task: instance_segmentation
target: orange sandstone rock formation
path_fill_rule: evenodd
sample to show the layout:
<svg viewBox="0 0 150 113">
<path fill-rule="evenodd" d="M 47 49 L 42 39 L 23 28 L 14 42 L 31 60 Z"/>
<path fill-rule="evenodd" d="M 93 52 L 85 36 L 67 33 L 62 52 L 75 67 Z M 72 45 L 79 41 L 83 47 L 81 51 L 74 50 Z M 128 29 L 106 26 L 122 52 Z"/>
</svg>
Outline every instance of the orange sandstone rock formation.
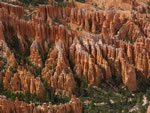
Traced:
<svg viewBox="0 0 150 113">
<path fill-rule="evenodd" d="M 50 113 L 48 112 L 53 113 L 65 113 L 69 112 L 74 113 L 82 113 L 82 105 L 79 100 L 80 99 L 78 99 L 73 96 L 72 96 L 71 100 L 67 103 L 58 105 L 53 105 L 44 103 L 41 105 L 35 106 L 35 104 L 34 103 L 28 104 L 22 101 L 19 101 L 16 97 L 16 99 L 13 103 L 11 100 L 7 100 L 5 96 L 1 96 L 0 99 L 0 112 L 6 113 L 4 112 L 10 113 L 12 111 L 18 113 L 22 112 L 25 113 Z"/>
<path fill-rule="evenodd" d="M 4 49 L 9 57 L 13 67 L 19 67 L 14 54 L 9 48 L 9 44 L 14 45 L 15 40 L 17 40 L 18 44 L 17 48 L 22 55 L 28 56 L 31 62 L 35 67 L 42 68 L 42 76 L 48 83 L 49 87 L 56 89 L 60 89 L 68 92 L 72 92 L 75 89 L 76 83 L 74 79 L 74 74 L 78 74 L 79 78 L 85 77 L 89 84 L 99 86 L 99 81 L 103 79 L 109 82 L 112 80 L 113 76 L 119 76 L 122 78 L 123 84 L 127 86 L 131 91 L 136 90 L 137 86 L 137 82 L 136 78 L 137 74 L 142 77 L 149 78 L 149 47 L 148 45 L 149 39 L 145 37 L 149 37 L 149 23 L 145 21 L 145 17 L 141 17 L 141 15 L 135 11 L 131 11 L 131 16 L 126 15 L 116 11 L 117 10 L 95 11 L 90 11 L 85 9 L 73 8 L 70 3 L 64 8 L 48 5 L 40 5 L 37 12 L 32 16 L 32 20 L 26 22 L 23 18 L 23 11 L 19 5 L 17 8 L 8 4 L 1 3 L 0 12 L 0 39 L 4 41 Z M 26 90 L 21 88 L 22 83 L 20 75 L 17 73 L 15 77 L 4 77 L 4 82 L 6 82 L 6 88 L 9 88 L 13 90 Z M 41 93 L 37 91 L 39 87 L 43 87 L 40 82 L 37 89 L 35 85 L 40 78 L 28 77 L 33 80 L 26 86 L 28 86 L 27 90 L 30 90 L 33 92 Z M 69 24 L 74 24 L 84 31 L 77 32 L 69 29 L 64 25 Z M 66 24 L 63 25 L 54 24 L 55 19 Z M 133 5 L 137 6 L 136 3 L 130 3 L 130 1 L 122 1 L 122 2 Z M 71 65 L 68 56 L 72 57 L 73 68 Z M 27 75 L 33 76 L 31 73 L 26 72 Z M 85 32 L 91 32 L 97 34 L 90 34 Z M 13 32 L 17 33 L 16 34 L 14 39 Z M 128 39 L 130 42 L 122 41 Z M 12 17 L 10 13 L 12 13 L 12 11 L 14 16 Z M 11 80 L 12 78 L 12 82 L 7 86 Z M 21 9 L 17 12 L 18 7 Z M 51 45 L 55 45 L 52 48 Z M 8 13 L 8 9 L 10 10 Z M 16 84 L 20 84 L 17 86 Z"/>
</svg>

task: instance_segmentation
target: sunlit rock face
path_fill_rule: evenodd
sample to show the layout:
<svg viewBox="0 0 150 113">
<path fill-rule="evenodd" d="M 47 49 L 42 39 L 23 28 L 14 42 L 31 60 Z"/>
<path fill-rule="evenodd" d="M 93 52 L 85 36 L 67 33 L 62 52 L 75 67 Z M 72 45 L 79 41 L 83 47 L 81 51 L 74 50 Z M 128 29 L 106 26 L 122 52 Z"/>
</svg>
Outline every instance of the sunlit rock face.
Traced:
<svg viewBox="0 0 150 113">
<path fill-rule="evenodd" d="M 24 95 L 28 90 L 31 94 L 35 94 L 40 98 L 44 100 L 45 98 L 45 83 L 47 83 L 48 87 L 54 90 L 58 93 L 60 92 L 65 95 L 75 94 L 74 93 L 78 84 L 76 80 L 76 75 L 81 80 L 85 79 L 89 85 L 99 87 L 103 80 L 108 83 L 111 83 L 117 76 L 122 82 L 122 87 L 127 86 L 130 92 L 138 89 L 138 79 L 141 78 L 144 82 L 149 80 L 150 74 L 150 49 L 149 45 L 150 41 L 149 37 L 150 35 L 150 25 L 148 21 L 149 15 L 147 14 L 148 8 L 144 6 L 135 0 L 106 0 L 106 5 L 98 10 L 79 6 L 82 5 L 75 2 L 76 7 L 73 6 L 73 2 L 68 2 L 65 7 L 60 7 L 55 4 L 51 4 L 55 1 L 49 0 L 49 4 L 45 5 L 40 5 L 34 9 L 31 5 L 29 7 L 31 14 L 27 8 L 20 5 L 13 5 L 8 3 L 0 2 L 0 58 L 5 59 L 0 62 L 0 68 L 4 67 L 4 69 L 0 71 L 0 80 L 3 80 L 4 90 L 10 90 L 13 92 L 22 92 Z M 5 98 L 0 98 L 0 102 L 1 106 L 0 111 L 5 112 L 16 111 L 17 113 L 24 112 L 47 113 L 45 112 L 60 113 L 65 113 L 71 111 L 71 113 L 82 113 L 82 105 L 76 97 L 72 96 L 71 101 L 65 104 L 55 105 L 48 104 L 50 105 L 43 104 L 36 106 L 33 104 L 28 104 L 17 100 L 13 102 Z M 97 5 L 98 8 L 105 2 L 102 0 Z M 6 106 L 9 108 L 6 110 Z"/>
<path fill-rule="evenodd" d="M 37 106 L 33 103 L 28 104 L 22 101 L 19 101 L 16 97 L 16 99 L 13 103 L 11 100 L 7 100 L 5 96 L 1 96 L 0 99 L 0 103 L 1 107 L 0 108 L 0 112 L 8 112 L 8 113 L 12 111 L 16 112 L 17 113 L 23 112 L 23 113 L 27 112 L 28 113 L 46 113 L 44 112 L 50 113 L 48 112 L 53 113 L 64 113 L 72 111 L 70 112 L 75 113 L 82 113 L 82 104 L 81 104 L 79 99 L 78 99 L 73 96 L 72 96 L 71 100 L 67 103 L 66 104 L 54 105 L 43 103 L 44 104 L 40 105 Z"/>
<path fill-rule="evenodd" d="M 17 6 L 12 6 L 8 4 L 1 3 L 1 21 L 1 39 L 8 44 L 15 41 L 11 36 L 13 34 L 10 32 L 16 32 L 16 35 L 18 43 L 18 49 L 21 54 L 25 55 L 29 55 L 29 59 L 32 64 L 38 68 L 43 68 L 41 73 L 43 77 L 48 81 L 49 86 L 55 89 L 60 89 L 68 92 L 72 92 L 75 88 L 75 81 L 73 75 L 75 73 L 79 75 L 79 78 L 85 77 L 89 84 L 98 86 L 100 80 L 104 79 L 111 82 L 113 74 L 117 72 L 118 76 L 122 76 L 123 83 L 128 86 L 129 90 L 136 90 L 136 69 L 139 69 L 147 78 L 148 74 L 148 65 L 143 67 L 138 64 L 138 58 L 136 56 L 137 52 L 136 50 L 138 41 L 132 44 L 131 44 L 117 40 L 120 39 L 124 40 L 127 36 L 132 42 L 135 37 L 140 40 L 142 37 L 144 41 L 144 37 L 146 32 L 142 32 L 139 27 L 140 22 L 136 23 L 130 18 L 122 14 L 115 11 L 107 11 L 103 12 L 101 11 L 91 12 L 84 9 L 72 8 L 69 4 L 64 8 L 59 8 L 55 6 L 47 5 L 40 5 L 39 8 L 35 14 L 33 14 L 32 20 L 28 21 L 21 19 L 24 14 L 21 13 L 23 7 Z M 90 36 L 88 35 L 84 37 L 79 33 L 72 32 L 68 31 L 65 25 L 53 26 L 51 21 L 56 20 L 54 19 L 58 18 L 80 26 L 83 29 L 88 32 L 97 33 L 101 35 L 94 35 Z M 74 67 L 70 67 L 70 62 L 68 58 L 68 54 L 70 56 Z M 5 34 L 10 41 L 11 42 L 5 41 L 6 37 L 4 36 L 4 32 L 6 32 Z M 54 47 L 49 50 L 49 46 L 52 43 L 54 43 Z M 42 23 L 44 22 L 50 23 L 50 27 Z M 13 10 L 8 12 L 8 7 L 12 7 Z M 12 11 L 15 16 L 14 17 L 10 17 Z M 20 12 L 15 11 L 20 7 Z M 14 61 L 14 65 L 18 65 Z"/>
</svg>

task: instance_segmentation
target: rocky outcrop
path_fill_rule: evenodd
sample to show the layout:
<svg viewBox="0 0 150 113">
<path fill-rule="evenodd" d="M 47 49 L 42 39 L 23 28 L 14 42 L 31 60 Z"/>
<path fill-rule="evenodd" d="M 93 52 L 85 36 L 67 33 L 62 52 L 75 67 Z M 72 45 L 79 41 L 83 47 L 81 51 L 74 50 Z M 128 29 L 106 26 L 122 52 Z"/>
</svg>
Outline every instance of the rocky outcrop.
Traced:
<svg viewBox="0 0 150 113">
<path fill-rule="evenodd" d="M 148 47 L 149 39 L 144 38 L 149 36 L 149 23 L 144 20 L 139 13 L 133 10 L 131 12 L 131 17 L 120 13 L 114 10 L 100 11 L 91 11 L 83 9 L 77 8 L 73 8 L 69 2 L 66 7 L 60 7 L 48 5 L 40 5 L 37 12 L 32 16 L 32 20 L 28 21 L 14 17 L 9 16 L 10 11 L 8 13 L 7 8 L 1 5 L 0 12 L 1 10 L 0 17 L 0 39 L 9 44 L 6 40 L 6 36 L 10 42 L 10 43 L 15 41 L 11 36 L 14 31 L 17 37 L 19 50 L 23 55 L 27 55 L 33 65 L 39 68 L 43 68 L 42 71 L 42 76 L 48 83 L 49 87 L 56 89 L 60 89 L 64 91 L 71 92 L 75 89 L 75 82 L 73 74 L 77 74 L 81 79 L 83 75 L 90 85 L 98 85 L 100 80 L 104 79 L 107 81 L 111 81 L 113 76 L 121 76 L 124 84 L 128 86 L 131 91 L 136 89 L 136 78 L 137 72 L 140 72 L 140 76 L 144 77 L 149 78 L 149 45 Z M 72 29 L 68 30 L 65 24 L 69 24 L 74 24 L 84 31 L 82 35 L 81 31 L 77 32 L 71 31 Z M 12 63 L 13 67 L 17 67 L 18 63 L 15 63 L 15 55 L 9 49 L 10 56 L 10 60 Z M 135 2 L 125 1 L 121 2 L 137 6 Z M 21 85 L 17 87 L 16 83 L 12 83 L 15 87 L 13 90 L 18 90 L 21 86 Z M 92 35 L 84 34 L 85 31 L 95 33 Z M 19 75 L 12 79 L 18 81 L 20 80 Z M 64 21 L 66 23 L 63 25 L 57 25 Z M 13 10 L 16 15 L 22 13 L 18 13 Z M 30 50 L 30 53 L 25 52 Z M 52 48 L 51 45 L 55 45 Z"/>
<path fill-rule="evenodd" d="M 86 9 L 81 9 L 69 7 L 63 8 L 58 8 L 55 6 L 40 6 L 39 8 L 39 12 L 35 15 L 33 17 L 35 20 L 40 17 L 43 21 L 49 21 L 50 17 L 51 18 L 55 20 L 56 18 L 63 19 L 67 21 L 70 21 L 71 23 L 79 25 L 79 26 L 87 31 L 90 31 L 94 33 L 104 33 L 105 29 L 106 26 L 107 30 L 107 33 L 111 32 L 110 37 L 111 35 L 112 34 L 116 34 L 116 31 L 121 27 L 120 25 L 125 23 L 125 21 L 126 17 L 121 15 L 122 14 L 115 14 L 115 12 L 114 11 L 110 11 L 106 12 L 105 13 L 101 11 L 97 12 L 93 12 L 85 10 Z M 57 13 L 53 11 L 58 11 L 58 13 Z M 107 25 L 105 24 L 106 22 L 107 24 Z M 114 15 L 116 16 L 113 16 Z"/>
<path fill-rule="evenodd" d="M 42 67 L 43 64 L 41 54 L 48 52 L 48 45 L 53 42 L 55 42 L 55 49 L 50 51 L 49 51 L 47 59 L 45 63 L 45 67 L 42 71 L 43 78 L 47 80 L 50 87 L 56 89 L 60 89 L 68 92 L 72 92 L 75 88 L 75 84 L 73 75 L 72 71 L 76 72 L 82 79 L 82 74 L 88 82 L 93 85 L 98 85 L 101 79 L 104 79 L 109 82 L 112 78 L 112 74 L 114 73 L 114 69 L 110 66 L 112 61 L 111 59 L 116 59 L 115 52 L 119 51 L 112 47 L 111 39 L 110 39 L 108 34 L 109 30 L 108 28 L 110 23 L 117 28 L 119 26 L 118 21 L 125 22 L 123 17 L 119 21 L 119 15 L 116 14 L 114 18 L 113 17 L 114 12 L 106 13 L 107 14 L 101 13 L 89 13 L 91 12 L 82 13 L 85 12 L 80 10 L 74 9 L 79 13 L 79 17 L 75 14 L 78 26 L 85 22 L 85 29 L 88 30 L 92 29 L 93 32 L 97 32 L 98 27 L 96 27 L 96 23 L 100 21 L 99 25 L 102 26 L 102 37 L 98 37 L 99 42 L 97 43 L 93 40 L 95 36 L 92 37 L 93 39 L 83 37 L 77 38 L 71 38 L 74 34 L 67 31 L 65 27 L 61 25 L 59 26 L 55 26 L 49 27 L 43 24 L 38 24 L 34 21 L 30 22 L 26 22 L 22 20 L 18 20 L 15 18 L 10 18 L 2 21 L 4 24 L 8 22 L 10 26 L 5 26 L 8 31 L 6 32 L 11 32 L 8 27 L 11 26 L 17 34 L 18 37 L 26 37 L 30 41 L 29 37 L 34 36 L 36 41 L 33 42 L 30 48 L 30 59 L 33 64 L 38 67 Z M 71 70 L 67 56 L 66 49 L 67 51 L 70 46 L 69 53 L 72 58 L 74 65 L 73 70 Z M 121 72 L 121 69 L 116 69 L 119 75 L 129 78 L 132 73 L 128 72 L 127 73 L 126 67 L 124 71 L 125 72 Z M 22 52 L 26 46 L 26 42 L 22 41 L 24 42 L 20 42 L 21 47 Z M 130 87 L 130 79 L 125 79 L 124 84 L 129 84 L 128 87 Z M 113 27 L 110 27 L 111 35 L 113 35 L 115 31 Z M 80 16 L 83 16 L 85 14 L 86 19 L 81 21 L 80 20 Z M 122 64 L 115 60 L 118 63 L 114 66 L 121 66 Z M 124 50 L 123 45 L 117 45 L 119 49 L 120 47 Z M 134 81 L 136 85 L 136 83 L 136 76 L 134 73 Z M 105 15 L 106 20 L 99 18 Z M 107 43 L 111 46 L 106 45 L 102 45 L 101 43 Z M 90 26 L 90 18 L 91 20 L 92 26 Z M 127 58 L 122 57 L 128 62 Z M 42 18 L 46 18 L 48 16 L 43 16 Z M 124 65 L 128 68 L 131 66 Z M 135 86 L 130 90 L 134 90 Z M 100 20 L 105 20 L 103 22 Z M 43 40 L 46 40 L 45 43 Z M 77 34 L 74 35 L 78 36 Z M 16 79 L 18 78 L 13 78 Z M 43 43 L 44 42 L 44 46 Z M 132 56 L 131 57 L 132 60 Z"/>
<path fill-rule="evenodd" d="M 49 86 L 55 89 L 60 89 L 67 92 L 72 92 L 75 88 L 75 82 L 71 68 L 69 67 L 69 63 L 67 59 L 67 56 L 64 50 L 64 46 L 61 41 L 57 42 L 56 47 L 56 48 L 53 49 L 55 50 L 50 50 L 48 54 L 48 57 L 45 63 L 45 67 L 42 71 L 42 75 L 44 79 L 48 82 Z"/>
<path fill-rule="evenodd" d="M 40 5 L 32 14 L 32 19 L 28 20 L 24 19 L 24 10 L 21 6 L 11 5 L 7 3 L 0 2 L 0 78 L 3 82 L 4 90 L 10 90 L 14 93 L 19 92 L 26 93 L 28 90 L 31 94 L 35 94 L 41 99 L 45 100 L 45 91 L 46 89 L 45 84 L 47 83 L 49 88 L 52 88 L 56 94 L 60 92 L 66 95 L 74 94 L 78 82 L 76 76 L 87 81 L 89 85 L 97 86 L 102 85 L 100 81 L 104 80 L 110 84 L 115 79 L 121 79 L 122 83 L 117 87 L 127 86 L 130 91 L 138 90 L 139 78 L 146 80 L 150 78 L 150 49 L 149 45 L 150 41 L 149 37 L 150 35 L 150 25 L 148 21 L 149 15 L 141 14 L 143 7 L 134 0 L 120 0 L 118 1 L 112 0 L 104 7 L 112 10 L 98 10 L 98 11 L 76 7 L 73 7 L 73 2 L 69 1 L 66 7 L 59 7 L 56 5 Z M 82 113 L 82 105 L 78 99 L 72 96 L 71 101 L 65 104 L 55 105 L 41 103 L 43 104 L 37 106 L 33 103 L 29 104 L 17 100 L 12 102 L 4 97 L 0 97 L 0 112 L 9 112 L 13 111 L 17 113 L 23 112 L 27 113 L 65 113 L 69 112 L 74 113 Z M 116 8 L 113 8 L 115 4 L 116 2 Z M 48 1 L 52 3 L 52 0 Z M 99 1 L 103 3 L 103 0 Z M 26 13 L 25 16 L 29 16 Z"/>
<path fill-rule="evenodd" d="M 39 8 L 39 12 L 38 10 L 39 15 L 42 19 L 43 20 L 47 20 L 48 18 L 57 19 L 55 18 L 62 19 L 66 19 L 66 20 L 70 17 L 72 5 L 70 8 L 70 4 L 69 2 L 65 8 L 61 8 L 60 6 L 60 8 L 54 5 L 55 6 L 47 5 L 40 5 Z"/>
<path fill-rule="evenodd" d="M 10 4 L 2 2 L 0 2 L 0 10 L 2 8 L 6 9 L 9 14 L 9 15 L 14 16 L 18 16 L 16 17 L 23 18 L 24 16 L 24 8 L 20 6 Z"/>
<path fill-rule="evenodd" d="M 3 28 L 4 30 L 2 22 L 0 22 L 0 40 L 5 40 L 3 30 L 4 32 Z"/>
<path fill-rule="evenodd" d="M 74 70 L 80 77 L 81 79 L 83 75 L 87 81 L 88 80 L 90 84 L 94 85 L 98 85 L 100 80 L 104 78 L 104 76 L 102 72 L 102 69 L 95 63 L 95 59 L 87 52 L 89 51 L 85 51 L 84 47 L 81 46 L 81 44 L 78 39 L 75 39 L 74 42 L 70 48 L 70 57 L 72 58 L 72 62 L 76 65 L 74 65 Z M 107 65 L 103 67 L 106 67 L 108 74 L 109 75 L 106 75 L 109 80 L 109 76 L 111 76 L 111 73 L 107 64 L 105 64 Z M 90 53 L 90 51 L 88 46 L 89 46 L 88 44 L 84 46 L 89 50 Z M 95 54 L 94 52 L 97 50 L 93 51 L 93 56 Z M 93 50 L 95 49 L 93 46 Z"/>
<path fill-rule="evenodd" d="M 7 100 L 5 96 L 1 96 L 0 99 L 0 112 L 7 113 L 9 113 L 13 111 L 13 112 L 18 113 L 22 112 L 23 113 L 50 113 L 48 112 L 53 113 L 65 113 L 69 112 L 74 113 L 82 113 L 82 104 L 81 104 L 79 99 L 78 99 L 73 96 L 72 96 L 71 100 L 67 103 L 58 105 L 53 105 L 44 103 L 41 105 L 37 105 L 37 107 L 34 103 L 28 104 L 22 101 L 20 101 L 16 98 L 17 99 L 13 102 L 10 100 L 9 99 Z"/>
<path fill-rule="evenodd" d="M 88 80 L 90 84 L 94 85 L 98 85 L 100 80 L 103 79 L 107 80 L 105 81 L 109 81 L 112 79 L 112 75 L 118 76 L 122 76 L 123 83 L 128 86 L 129 90 L 131 90 L 131 91 L 136 89 L 136 75 L 135 68 L 128 60 L 127 56 L 124 54 L 122 49 L 117 49 L 110 45 L 104 44 L 100 39 L 99 42 L 97 42 L 93 41 L 96 39 L 90 39 L 83 38 L 83 40 L 81 40 L 75 39 L 71 47 L 70 48 L 70 54 L 73 60 L 74 66 L 74 70 L 80 77 L 80 79 L 82 75 L 84 75 L 86 80 Z M 128 53 L 130 58 L 133 56 L 129 55 L 133 53 L 130 51 L 129 51 L 131 53 Z"/>
<path fill-rule="evenodd" d="M 38 42 L 36 41 L 34 41 L 31 46 L 30 49 L 30 59 L 33 65 L 37 67 L 42 67 L 43 64 L 40 54 L 43 54 L 41 52 L 43 51 L 39 51 Z"/>
<path fill-rule="evenodd" d="M 130 91 L 136 90 L 136 86 L 137 88 L 136 83 L 136 74 L 134 66 L 128 63 L 125 63 L 127 62 L 123 59 L 119 60 L 121 61 L 122 71 L 122 77 L 123 83 L 127 86 Z"/>
<path fill-rule="evenodd" d="M 39 77 L 35 78 L 33 77 L 35 76 L 30 73 L 32 72 L 28 72 L 22 67 L 18 67 L 18 72 L 14 74 L 9 70 L 7 70 L 4 77 L 3 78 L 4 87 L 5 89 L 9 89 L 15 92 L 18 91 L 23 91 L 25 93 L 27 91 L 28 91 L 32 94 L 36 94 L 38 97 L 43 98 L 44 98 L 44 94 L 45 90 L 44 86 Z"/>
<path fill-rule="evenodd" d="M 147 111 L 147 113 L 150 113 L 150 106 L 148 106 Z"/>
</svg>

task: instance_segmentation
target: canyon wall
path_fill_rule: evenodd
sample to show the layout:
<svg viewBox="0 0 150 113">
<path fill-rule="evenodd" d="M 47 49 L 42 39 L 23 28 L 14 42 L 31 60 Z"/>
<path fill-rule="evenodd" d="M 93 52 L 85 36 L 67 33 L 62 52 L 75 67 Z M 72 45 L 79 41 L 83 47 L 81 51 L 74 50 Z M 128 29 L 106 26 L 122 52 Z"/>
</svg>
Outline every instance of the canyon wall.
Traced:
<svg viewBox="0 0 150 113">
<path fill-rule="evenodd" d="M 144 22 L 144 18 L 141 17 L 133 11 L 132 15 L 135 16 L 128 17 L 115 11 L 88 11 L 84 9 L 73 8 L 71 3 L 68 3 L 65 8 L 48 5 L 40 5 L 36 13 L 32 15 L 32 20 L 26 21 L 22 18 L 24 14 L 22 8 L 23 7 L 1 3 L 0 14 L 0 19 L 1 23 L 0 26 L 1 40 L 3 40 L 5 45 L 4 50 L 9 59 L 10 57 L 10 53 L 13 59 L 12 63 L 14 67 L 18 67 L 18 71 L 13 78 L 13 74 L 7 77 L 7 71 L 4 77 L 4 81 L 6 88 L 9 88 L 13 90 L 29 90 L 32 92 L 37 92 L 37 94 L 42 95 L 38 90 L 34 84 L 40 79 L 34 77 L 35 73 L 31 74 L 21 67 L 16 62 L 13 54 L 9 48 L 9 43 L 14 42 L 16 35 L 18 42 L 18 51 L 24 55 L 28 55 L 30 62 L 35 66 L 41 68 L 41 73 L 42 77 L 46 80 L 51 88 L 65 90 L 63 91 L 71 92 L 75 89 L 76 83 L 74 79 L 74 74 L 77 74 L 81 79 L 83 75 L 90 85 L 99 85 L 99 81 L 103 79 L 109 82 L 112 80 L 113 76 L 121 76 L 124 85 L 128 86 L 130 91 L 136 90 L 137 86 L 136 79 L 137 74 L 142 77 L 149 78 L 149 45 L 148 47 L 149 38 L 144 38 L 149 36 L 149 22 Z M 89 32 L 96 33 L 91 35 L 86 35 L 83 33 L 78 32 L 69 30 L 65 25 L 53 25 L 51 21 L 55 21 L 56 18 L 60 20 L 60 23 L 63 20 L 70 23 L 79 26 L 79 28 Z M 30 81 L 27 85 L 23 85 L 24 83 L 22 79 L 27 79 L 28 74 Z M 25 78 L 22 78 L 19 73 L 20 68 L 21 70 L 22 68 Z M 44 90 L 42 83 L 39 82 L 38 87 Z M 74 66 L 71 66 L 69 57 L 71 57 L 72 62 Z M 14 85 L 16 82 L 20 84 L 18 86 Z M 17 33 L 13 36 L 12 38 L 12 32 Z M 130 42 L 123 41 L 127 38 Z M 11 17 L 11 13 L 16 16 Z M 53 48 L 49 48 L 52 44 Z M 28 89 L 23 87 L 28 86 Z M 29 55 L 27 51 L 30 51 Z M 19 7 L 21 9 L 18 11 Z"/>
</svg>

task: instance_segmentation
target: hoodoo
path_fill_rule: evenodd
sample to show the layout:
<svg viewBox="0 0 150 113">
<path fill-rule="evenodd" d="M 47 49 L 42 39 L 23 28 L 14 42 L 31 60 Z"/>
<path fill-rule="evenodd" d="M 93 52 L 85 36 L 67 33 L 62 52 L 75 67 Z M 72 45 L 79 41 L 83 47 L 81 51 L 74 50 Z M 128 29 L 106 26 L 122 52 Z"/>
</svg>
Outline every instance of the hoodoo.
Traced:
<svg viewBox="0 0 150 113">
<path fill-rule="evenodd" d="M 0 4 L 0 112 L 3 113 L 59 113 L 102 113 L 110 112 L 117 113 L 139 112 L 141 113 L 145 112 L 149 113 L 149 109 L 150 93 L 149 89 L 150 71 L 150 22 L 150 0 L 144 0 L 75 0 L 70 1 L 64 0 L 17 0 L 3 0 Z"/>
</svg>

